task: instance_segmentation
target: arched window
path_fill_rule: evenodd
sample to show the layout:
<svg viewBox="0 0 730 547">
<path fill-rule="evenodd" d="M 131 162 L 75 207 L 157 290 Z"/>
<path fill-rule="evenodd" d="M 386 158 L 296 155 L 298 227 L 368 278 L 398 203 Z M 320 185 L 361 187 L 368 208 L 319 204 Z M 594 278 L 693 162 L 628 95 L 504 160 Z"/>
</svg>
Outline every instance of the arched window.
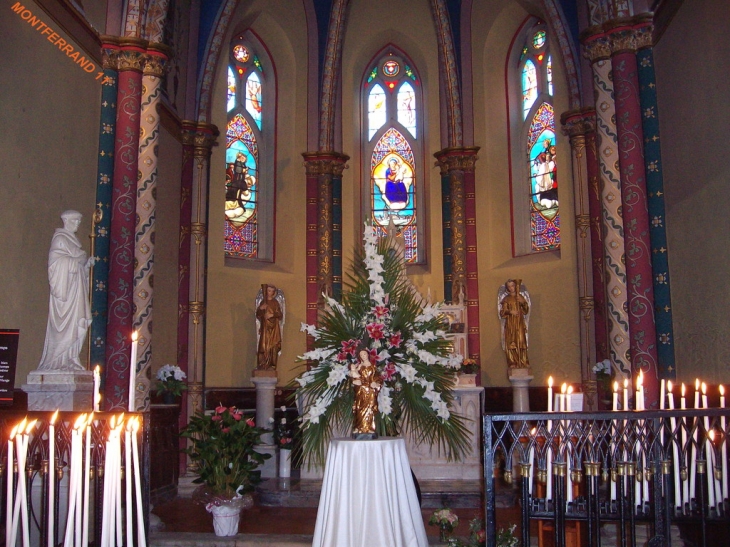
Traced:
<svg viewBox="0 0 730 547">
<path fill-rule="evenodd" d="M 423 110 L 420 80 L 411 62 L 401 53 L 389 47 L 384 54 L 376 58 L 363 78 L 362 95 L 364 131 L 362 141 L 363 163 L 363 217 L 377 228 L 377 232 L 382 238 L 392 221 L 403 241 L 407 263 L 426 263 L 423 229 L 423 174 L 422 161 Z"/>
<path fill-rule="evenodd" d="M 255 45 L 250 36 L 240 35 L 232 42 L 229 52 L 229 64 L 227 74 L 227 107 L 225 205 L 224 250 L 226 258 L 273 260 L 273 210 L 275 191 L 273 156 L 274 110 L 275 94 L 272 65 L 263 55 L 263 48 Z"/>
<path fill-rule="evenodd" d="M 514 255 L 520 255 L 560 249 L 560 217 L 558 191 L 558 169 L 556 151 L 556 130 L 553 103 L 553 66 L 547 25 L 532 17 L 518 32 L 507 66 L 508 98 L 510 105 L 510 140 L 512 168 L 512 212 L 514 240 Z"/>
</svg>

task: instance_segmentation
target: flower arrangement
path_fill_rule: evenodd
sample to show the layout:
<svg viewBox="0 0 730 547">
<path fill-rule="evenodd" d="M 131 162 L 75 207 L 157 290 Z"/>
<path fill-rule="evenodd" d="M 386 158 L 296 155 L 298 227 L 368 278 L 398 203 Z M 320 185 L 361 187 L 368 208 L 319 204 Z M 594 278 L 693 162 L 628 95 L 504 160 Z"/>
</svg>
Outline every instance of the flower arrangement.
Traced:
<svg viewBox="0 0 730 547">
<path fill-rule="evenodd" d="M 516 524 L 512 524 L 506 529 L 500 528 L 497 534 L 496 543 L 497 547 L 517 547 L 519 544 L 519 539 L 513 534 L 516 528 Z"/>
<path fill-rule="evenodd" d="M 440 538 L 444 542 L 450 533 L 458 526 L 459 520 L 457 515 L 448 508 L 444 508 L 434 512 L 429 519 L 429 525 L 439 526 Z"/>
<path fill-rule="evenodd" d="M 475 359 L 468 358 L 463 360 L 462 365 L 460 371 L 465 374 L 478 374 L 480 370 L 480 367 Z"/>
<path fill-rule="evenodd" d="M 312 337 L 314 349 L 299 357 L 312 367 L 294 380 L 295 398 L 308 403 L 301 418 L 302 459 L 308 463 L 323 466 L 328 443 L 333 431 L 352 431 L 353 373 L 351 366 L 358 363 L 358 348 L 368 352 L 370 361 L 376 364 L 382 383 L 378 396 L 377 433 L 382 436 L 396 436 L 405 420 L 419 442 L 427 442 L 444 451 L 449 459 L 458 459 L 468 452 L 468 433 L 462 417 L 450 412 L 456 373 L 461 366 L 461 356 L 452 353 L 450 344 L 445 337 L 446 321 L 440 311 L 440 305 L 427 304 L 406 277 L 403 259 L 389 238 L 378 239 L 375 228 L 365 227 L 364 248 L 356 252 L 348 286 L 340 302 L 326 296 L 327 306 L 320 319 L 319 327 L 302 323 L 302 330 Z"/>
<path fill-rule="evenodd" d="M 592 368 L 596 376 L 596 383 L 602 386 L 603 390 L 607 394 L 611 392 L 611 383 L 613 379 L 613 371 L 610 359 L 605 359 L 599 362 Z"/>
<path fill-rule="evenodd" d="M 178 397 L 182 395 L 182 391 L 188 390 L 185 382 L 186 376 L 185 372 L 180 367 L 168 364 L 164 364 L 158 371 L 156 377 L 158 381 L 157 384 L 157 393 L 161 395 L 165 393 L 169 393 Z"/>
<path fill-rule="evenodd" d="M 448 543 L 448 547 L 486 547 L 486 534 L 485 523 L 483 519 L 477 517 L 471 520 L 469 524 L 469 529 L 470 533 L 468 538 L 464 541 L 457 538 L 449 538 Z M 498 547 L 502 547 L 502 545 L 498 543 Z"/>
<path fill-rule="evenodd" d="M 289 426 L 288 426 L 286 417 L 283 417 L 277 427 L 274 433 L 275 440 L 277 445 L 280 449 L 291 450 L 293 449 L 293 434 Z M 286 407 L 281 407 L 282 411 L 286 411 Z"/>
<path fill-rule="evenodd" d="M 260 473 L 257 469 L 270 455 L 257 453 L 253 447 L 260 443 L 261 434 L 265 431 L 255 426 L 254 418 L 244 416 L 242 412 L 234 407 L 227 408 L 221 405 L 217 407 L 212 415 L 197 413 L 183 430 L 180 435 L 191 440 L 192 445 L 184 450 L 196 466 L 199 477 L 193 482 L 206 485 L 210 493 L 205 502 L 211 501 L 218 505 L 244 493 L 252 491 L 260 479 Z"/>
</svg>

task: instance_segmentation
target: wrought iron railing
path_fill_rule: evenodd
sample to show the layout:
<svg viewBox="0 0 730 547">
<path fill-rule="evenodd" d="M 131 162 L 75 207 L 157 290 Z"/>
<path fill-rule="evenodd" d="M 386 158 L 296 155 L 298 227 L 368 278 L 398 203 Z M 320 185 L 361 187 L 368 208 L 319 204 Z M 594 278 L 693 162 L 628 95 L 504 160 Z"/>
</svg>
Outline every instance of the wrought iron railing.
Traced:
<svg viewBox="0 0 730 547">
<path fill-rule="evenodd" d="M 14 460 L 13 470 L 8 470 L 8 439 L 13 428 L 26 416 L 29 420 L 38 420 L 29 438 L 25 471 L 26 480 L 27 504 L 31 533 L 31 544 L 43 546 L 63 544 L 68 491 L 66 486 L 71 458 L 71 443 L 73 426 L 80 413 L 76 412 L 59 412 L 55 425 L 55 473 L 49 473 L 49 444 L 48 439 L 50 412 L 27 412 L 1 411 L 0 416 L 0 506 L 0 541 L 5 541 L 6 510 L 8 471 L 13 472 L 13 484 L 18 485 L 17 460 Z M 89 543 L 97 546 L 101 544 L 104 483 L 106 476 L 104 466 L 110 418 L 120 413 L 96 412 L 94 416 L 91 432 L 90 484 Z M 126 413 L 126 417 L 139 416 L 141 426 L 138 436 L 139 441 L 143 510 L 145 537 L 149 537 L 149 480 L 150 462 L 149 439 L 149 414 Z M 51 543 L 48 539 L 49 505 L 49 488 L 51 479 L 54 481 L 54 499 L 53 516 L 55 537 Z M 134 537 L 137 537 L 137 515 L 132 520 Z M 132 474 L 122 472 L 121 481 L 132 480 Z M 122 434 L 121 448 L 124 455 L 124 438 Z M 130 505 L 126 510 L 135 511 L 134 504 Z"/>
<path fill-rule="evenodd" d="M 503 465 L 505 482 L 521 481 L 521 546 L 531 546 L 530 523 L 534 518 L 552 524 L 553 545 L 566 546 L 566 524 L 576 520 L 584 531 L 583 546 L 637 545 L 637 524 L 647 524 L 650 547 L 670 547 L 673 523 L 694 529 L 698 544 L 708 546 L 708 526 L 722 525 L 730 534 L 730 501 L 728 497 L 728 436 L 730 432 L 730 409 L 705 409 L 701 410 L 583 413 L 528 413 L 485 416 L 483 420 L 486 503 L 487 546 L 496 546 L 496 475 Z M 609 522 L 617 531 L 615 540 L 607 541 L 600 531 Z"/>
</svg>

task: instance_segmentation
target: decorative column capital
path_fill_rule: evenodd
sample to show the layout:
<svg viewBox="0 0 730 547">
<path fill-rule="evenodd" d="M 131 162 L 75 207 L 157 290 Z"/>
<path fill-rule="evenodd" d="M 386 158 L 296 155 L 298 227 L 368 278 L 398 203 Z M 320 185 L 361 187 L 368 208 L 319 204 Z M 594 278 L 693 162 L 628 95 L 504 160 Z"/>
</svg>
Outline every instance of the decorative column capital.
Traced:
<svg viewBox="0 0 730 547">
<path fill-rule="evenodd" d="M 347 161 L 350 159 L 348 155 L 331 151 L 319 151 L 315 152 L 302 152 L 307 177 L 317 177 L 323 175 L 331 175 L 340 179 L 344 170 L 348 168 Z"/>
<path fill-rule="evenodd" d="M 102 44 L 101 48 L 102 50 L 102 65 L 103 69 L 111 69 L 117 71 L 119 66 L 119 50 L 120 52 L 119 38 L 114 36 L 102 35 L 100 37 Z"/>
<path fill-rule="evenodd" d="M 171 55 L 172 50 L 164 44 L 158 43 L 150 43 L 147 49 L 143 71 L 144 75 L 160 77 L 161 78 L 165 73 L 168 67 L 167 62 Z"/>
<path fill-rule="evenodd" d="M 147 56 L 146 53 L 148 42 L 137 38 L 126 37 L 118 39 L 120 49 L 118 56 L 118 70 L 123 71 L 129 71 L 142 72 L 144 67 L 145 61 Z"/>
<path fill-rule="evenodd" d="M 567 111 L 561 115 L 562 133 L 567 136 L 572 140 L 576 137 L 584 136 L 588 133 L 595 132 L 596 124 L 595 109 L 591 108 L 586 108 L 577 110 Z"/>
<path fill-rule="evenodd" d="M 475 163 L 479 158 L 477 154 L 481 147 L 449 147 L 437 152 L 433 154 L 437 161 L 437 165 L 440 167 L 442 176 L 448 172 L 457 171 L 468 172 L 473 173 L 475 169 Z"/>
<path fill-rule="evenodd" d="M 611 55 L 611 47 L 608 39 L 606 35 L 600 27 L 591 27 L 582 33 L 580 39 L 583 46 L 583 51 L 584 57 L 593 63 L 603 60 L 609 59 Z"/>
<path fill-rule="evenodd" d="M 194 147 L 194 158 L 209 158 L 213 146 L 217 145 L 216 139 L 220 135 L 217 126 L 205 123 L 183 120 L 181 123 L 182 127 L 181 132 L 181 139 L 184 146 L 190 146 Z"/>
</svg>

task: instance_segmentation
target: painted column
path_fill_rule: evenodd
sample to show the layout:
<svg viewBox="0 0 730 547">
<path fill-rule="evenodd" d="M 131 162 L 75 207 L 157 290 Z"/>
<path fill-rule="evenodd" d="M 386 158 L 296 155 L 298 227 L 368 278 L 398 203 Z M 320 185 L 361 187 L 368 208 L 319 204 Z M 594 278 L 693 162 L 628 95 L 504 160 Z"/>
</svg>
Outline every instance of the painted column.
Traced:
<svg viewBox="0 0 730 547">
<path fill-rule="evenodd" d="M 134 246 L 138 150 L 139 146 L 140 110 L 142 91 L 142 71 L 147 43 L 142 40 L 131 38 L 120 38 L 118 87 L 111 216 L 108 291 L 108 309 L 105 382 L 104 397 L 105 403 L 104 407 L 106 411 L 126 410 L 128 406 L 132 320 L 132 293 L 134 273 Z"/>
<path fill-rule="evenodd" d="M 445 149 L 433 155 L 438 159 L 442 172 L 446 171 L 448 179 L 450 208 L 450 217 L 449 221 L 450 241 L 444 241 L 444 247 L 451 247 L 451 301 L 458 301 L 463 290 L 466 305 L 468 329 L 467 340 L 469 357 L 480 362 L 478 273 L 476 227 L 475 182 L 475 164 L 479 147 L 460 147 Z"/>
<path fill-rule="evenodd" d="M 332 285 L 333 297 L 339 301 L 342 294 L 342 277 L 343 273 L 342 258 L 342 180 L 343 170 L 347 167 L 346 162 L 349 157 L 340 155 L 337 159 L 333 160 L 332 167 L 333 171 L 332 184 Z"/>
<path fill-rule="evenodd" d="M 142 80 L 143 92 L 141 107 L 141 116 L 136 209 L 135 258 L 133 300 L 134 306 L 133 327 L 138 333 L 138 356 L 135 365 L 135 397 L 134 408 L 139 411 L 149 410 L 152 344 L 153 290 L 155 247 L 156 192 L 157 178 L 157 151 L 159 139 L 160 118 L 157 110 L 161 93 L 160 84 L 168 57 L 165 51 L 166 47 L 160 44 L 150 44 L 147 50 Z"/>
<path fill-rule="evenodd" d="M 581 320 L 579 324 L 581 359 L 581 377 L 585 399 L 585 407 L 589 410 L 597 410 L 597 404 L 595 375 L 592 369 L 596 362 L 595 341 L 595 321 L 593 291 L 593 278 L 589 196 L 590 192 L 586 148 L 586 134 L 595 131 L 595 121 L 592 110 L 588 113 L 577 111 L 566 112 L 561 118 L 564 134 L 569 136 L 571 146 L 575 212 L 578 285 L 579 305 L 581 313 Z"/>
<path fill-rule="evenodd" d="M 193 154 L 193 176 L 191 193 L 190 243 L 188 310 L 189 317 L 188 332 L 188 416 L 203 410 L 202 398 L 203 398 L 205 326 L 205 276 L 207 245 L 207 220 L 210 165 L 210 155 L 219 133 L 216 126 L 198 122 L 195 132 Z"/>
<path fill-rule="evenodd" d="M 438 160 L 438 165 L 440 169 L 441 183 L 442 228 L 444 284 L 444 301 L 453 301 L 452 282 L 452 248 L 451 239 L 452 235 L 451 230 L 451 193 L 447 164 Z"/>
<path fill-rule="evenodd" d="M 317 241 L 318 243 L 317 230 L 318 215 L 317 198 L 318 179 L 323 163 L 319 160 L 316 152 L 302 153 L 306 172 L 306 304 L 306 324 L 317 324 L 317 316 L 318 286 L 317 280 L 318 262 Z M 307 335 L 307 349 L 311 351 L 313 340 Z"/>
<path fill-rule="evenodd" d="M 93 370 L 98 364 L 102 371 L 102 390 L 106 368 L 106 343 L 108 286 L 112 190 L 114 167 L 115 135 L 117 103 L 118 69 L 117 71 L 119 45 L 116 38 L 103 36 L 103 77 L 101 83 L 101 106 L 96 198 L 96 216 L 93 233 L 94 237 L 94 255 L 98 259 L 92 270 L 91 295 L 91 311 L 93 319 L 89 332 L 89 368 Z"/>
<path fill-rule="evenodd" d="M 610 359 L 625 377 L 631 377 L 631 361 L 629 339 L 629 327 L 626 280 L 626 269 L 624 263 L 624 231 L 621 213 L 621 193 L 615 113 L 611 75 L 610 47 L 603 33 L 592 34 L 582 39 L 587 58 L 592 62 L 596 113 L 596 145 L 599 161 L 599 186 L 601 190 L 601 224 L 604 237 L 603 241 L 606 300 Z"/>
<path fill-rule="evenodd" d="M 634 373 L 643 372 L 645 394 L 648 401 L 658 401 L 659 391 L 659 376 L 657 367 L 656 332 L 654 317 L 654 299 L 649 222 L 644 164 L 642 120 L 640 109 L 638 71 L 636 56 L 636 30 L 620 22 L 608 31 L 612 55 L 612 70 L 617 127 L 625 249 L 625 255 L 628 295 L 631 357 Z"/>
<path fill-rule="evenodd" d="M 644 142 L 645 170 L 649 217 L 650 221 L 649 227 L 652 252 L 652 263 L 657 341 L 657 355 L 660 378 L 676 379 L 670 279 L 669 272 L 661 149 L 661 142 L 659 136 L 659 116 L 657 100 L 653 53 L 652 26 L 644 26 L 637 31 L 637 57 Z"/>
</svg>

